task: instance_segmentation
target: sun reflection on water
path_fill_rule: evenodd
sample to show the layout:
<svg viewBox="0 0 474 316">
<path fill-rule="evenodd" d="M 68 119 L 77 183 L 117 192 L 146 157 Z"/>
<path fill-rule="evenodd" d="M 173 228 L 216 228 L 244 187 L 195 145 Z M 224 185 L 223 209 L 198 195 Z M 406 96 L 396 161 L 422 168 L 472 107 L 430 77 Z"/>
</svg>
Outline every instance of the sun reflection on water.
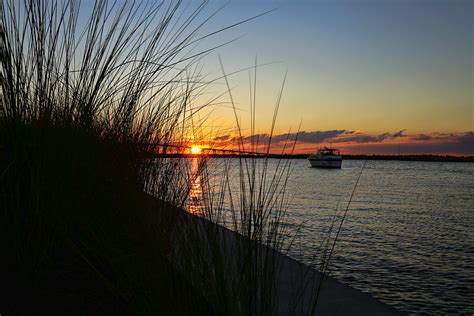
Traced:
<svg viewBox="0 0 474 316">
<path fill-rule="evenodd" d="M 192 214 L 197 215 L 202 215 L 204 212 L 203 194 L 202 187 L 202 179 L 200 167 L 200 158 L 193 158 L 191 162 L 190 174 L 189 179 L 190 183 L 189 184 L 189 196 L 187 204 L 187 211 Z"/>
</svg>

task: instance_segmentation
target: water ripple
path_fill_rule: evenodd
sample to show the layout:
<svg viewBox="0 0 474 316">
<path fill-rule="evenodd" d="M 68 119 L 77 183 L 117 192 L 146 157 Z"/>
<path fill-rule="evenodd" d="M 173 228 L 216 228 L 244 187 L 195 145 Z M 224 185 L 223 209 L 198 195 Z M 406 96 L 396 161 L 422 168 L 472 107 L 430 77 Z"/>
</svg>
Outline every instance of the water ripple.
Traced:
<svg viewBox="0 0 474 316">
<path fill-rule="evenodd" d="M 377 298 L 399 309 L 412 314 L 474 314 L 474 164 L 461 163 L 377 161 L 368 161 L 364 170 L 342 230 L 330 266 L 331 274 L 354 287 L 372 294 Z M 289 193 L 292 197 L 292 207 L 289 211 L 289 230 L 299 231 L 293 256 L 317 267 L 321 257 L 317 251 L 322 239 L 326 236 L 336 210 L 345 209 L 363 161 L 344 161 L 342 170 L 322 170 L 308 168 L 306 160 L 296 160 L 288 184 Z"/>
</svg>

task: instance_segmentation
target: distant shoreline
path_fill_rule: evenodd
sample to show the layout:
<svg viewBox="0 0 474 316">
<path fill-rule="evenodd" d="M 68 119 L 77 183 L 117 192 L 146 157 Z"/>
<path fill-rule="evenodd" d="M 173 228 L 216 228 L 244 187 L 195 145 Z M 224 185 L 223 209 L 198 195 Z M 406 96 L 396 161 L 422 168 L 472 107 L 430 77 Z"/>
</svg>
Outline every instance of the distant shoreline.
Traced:
<svg viewBox="0 0 474 316">
<path fill-rule="evenodd" d="M 461 156 L 439 155 L 377 155 L 342 155 L 344 160 L 384 160 L 407 161 L 434 162 L 457 162 L 474 163 L 474 156 Z M 266 155 L 262 153 L 258 155 L 248 154 L 239 154 L 206 154 L 207 157 L 222 158 L 266 158 L 264 157 L 280 159 L 307 159 L 310 154 L 270 154 Z M 183 157 L 190 158 L 194 158 L 199 157 L 199 155 L 185 154 L 169 154 L 163 155 L 155 155 L 156 158 L 179 158 Z M 8 155 L 7 151 L 0 145 L 0 161 L 5 160 Z"/>
<path fill-rule="evenodd" d="M 457 162 L 474 163 L 474 156 L 453 156 L 445 155 L 447 156 L 435 155 L 342 155 L 344 160 L 384 160 L 407 161 L 434 162 Z M 259 155 L 239 154 L 208 154 L 207 157 L 220 158 L 264 158 L 268 155 L 263 154 Z M 269 154 L 268 158 L 285 159 L 306 159 L 310 154 Z M 180 157 L 195 158 L 199 157 L 199 155 L 181 154 L 168 154 L 164 156 L 160 155 L 157 157 L 176 158 Z"/>
</svg>

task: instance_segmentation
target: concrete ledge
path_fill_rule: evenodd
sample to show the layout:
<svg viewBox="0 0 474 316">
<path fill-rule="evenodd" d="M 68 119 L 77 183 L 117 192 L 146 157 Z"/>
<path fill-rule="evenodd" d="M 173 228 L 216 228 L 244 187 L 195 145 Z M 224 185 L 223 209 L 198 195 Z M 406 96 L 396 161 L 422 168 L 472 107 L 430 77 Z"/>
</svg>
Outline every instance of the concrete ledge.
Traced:
<svg viewBox="0 0 474 316">
<path fill-rule="evenodd" d="M 294 259 L 263 245 L 259 245 L 259 251 L 265 255 L 272 255 L 279 270 L 276 279 L 276 301 L 274 305 L 278 315 L 310 315 L 313 308 L 314 296 L 321 281 L 320 292 L 314 315 L 405 315 L 402 312 L 376 299 L 372 296 L 349 286 L 329 276 L 325 276 L 313 269 Z M 236 268 L 238 260 L 238 247 L 245 249 L 249 243 L 248 239 L 222 226 L 213 223 L 201 217 L 179 210 L 174 232 L 180 241 L 176 243 L 176 237 L 170 240 L 174 248 L 175 255 L 180 256 L 179 242 L 185 242 L 186 238 L 199 238 L 201 245 L 202 254 L 206 253 L 206 249 L 212 244 L 219 244 L 226 261 L 225 268 L 226 273 L 231 273 Z M 161 209 L 170 211 L 169 205 Z M 188 237 L 182 237 L 191 231 Z M 158 201 L 162 206 L 164 202 Z"/>
<path fill-rule="evenodd" d="M 403 313 L 369 295 L 347 285 L 329 276 L 325 276 L 313 269 L 289 257 L 280 254 L 282 262 L 281 271 L 279 278 L 278 309 L 280 315 L 288 315 L 294 313 L 308 316 L 311 312 L 312 296 L 315 293 L 317 285 L 322 281 L 319 297 L 315 310 L 315 315 L 403 315 Z M 293 296 L 296 291 L 300 291 L 298 297 L 297 306 L 288 306 L 292 303 L 287 299 Z"/>
</svg>

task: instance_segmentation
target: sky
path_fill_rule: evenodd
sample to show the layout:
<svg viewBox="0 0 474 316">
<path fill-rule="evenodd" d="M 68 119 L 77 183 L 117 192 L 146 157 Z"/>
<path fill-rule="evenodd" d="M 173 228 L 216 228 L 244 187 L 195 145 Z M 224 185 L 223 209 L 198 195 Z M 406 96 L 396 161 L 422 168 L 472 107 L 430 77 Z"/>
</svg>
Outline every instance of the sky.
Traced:
<svg viewBox="0 0 474 316">
<path fill-rule="evenodd" d="M 272 120 L 281 88 L 282 93 L 272 140 L 276 153 L 289 144 L 287 139 L 297 139 L 296 153 L 307 153 L 315 151 L 317 147 L 331 143 L 346 153 L 389 154 L 431 154 L 474 155 L 473 53 L 474 41 L 474 1 L 468 0 L 234 0 L 227 1 L 210 0 L 203 13 L 201 19 L 221 8 L 201 30 L 199 35 L 204 35 L 268 11 L 272 11 L 255 19 L 207 38 L 196 46 L 196 51 L 202 50 L 236 40 L 209 53 L 201 60 L 203 74 L 212 79 L 222 76 L 223 70 L 219 62 L 220 58 L 229 83 L 236 108 L 236 115 L 230 105 L 230 97 L 223 79 L 215 81 L 196 102 L 204 102 L 220 94 L 219 105 L 201 113 L 203 142 L 218 147 L 234 147 L 237 139 L 236 116 L 246 142 L 251 142 L 253 133 L 264 140 L 272 130 Z M 245 69 L 253 66 L 257 60 L 256 77 L 255 130 L 251 129 L 251 113 L 250 94 L 254 87 L 254 71 Z M 193 10 L 201 1 L 183 0 L 183 10 Z M 87 0 L 82 3 L 86 8 L 91 6 L 91 1 Z"/>
<path fill-rule="evenodd" d="M 299 141 L 296 150 L 300 152 L 312 152 L 319 145 L 331 143 L 347 152 L 360 153 L 425 153 L 474 155 L 473 67 L 473 39 L 474 2 L 451 0 L 379 0 L 285 1 L 258 0 L 254 1 L 230 1 L 211 23 L 210 28 L 219 28 L 272 9 L 276 10 L 213 38 L 216 43 L 233 38 L 240 38 L 206 57 L 206 70 L 217 75 L 222 73 L 218 60 L 220 55 L 227 74 L 253 65 L 256 57 L 259 64 L 275 62 L 257 69 L 256 135 L 269 133 L 274 109 L 283 78 L 287 74 L 274 134 L 282 135 L 300 130 L 306 138 Z M 244 135 L 250 135 L 249 72 L 245 71 L 228 77 Z M 236 134 L 225 127 L 235 126 L 234 112 L 223 106 L 215 115 L 210 125 L 222 127 L 218 139 L 235 139 Z M 221 1 L 211 1 L 210 7 L 221 5 Z M 332 137 L 316 137 L 324 134 Z M 277 151 L 279 144 L 274 140 Z"/>
</svg>

